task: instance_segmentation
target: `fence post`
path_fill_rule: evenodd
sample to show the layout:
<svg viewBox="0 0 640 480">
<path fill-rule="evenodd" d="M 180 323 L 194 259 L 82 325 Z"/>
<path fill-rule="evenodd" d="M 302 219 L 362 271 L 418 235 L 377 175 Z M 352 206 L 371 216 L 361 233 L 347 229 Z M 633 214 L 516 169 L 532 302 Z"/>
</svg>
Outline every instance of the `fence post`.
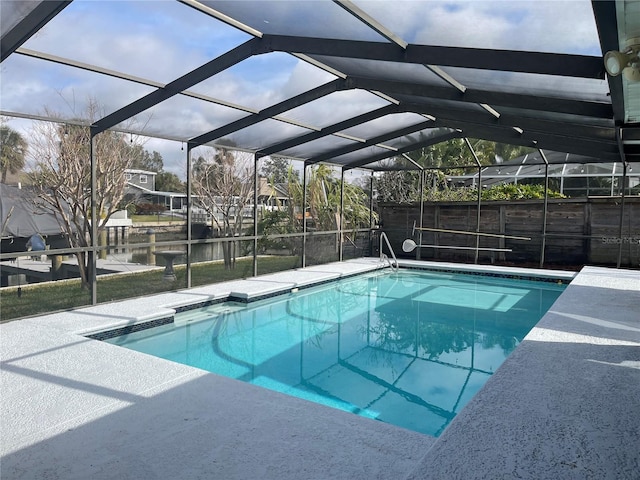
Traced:
<svg viewBox="0 0 640 480">
<path fill-rule="evenodd" d="M 548 194 L 549 178 L 548 174 L 549 164 L 547 159 L 542 149 L 538 149 L 541 156 L 544 162 L 545 166 L 545 175 L 544 194 L 543 217 L 542 234 L 542 238 L 540 260 L 540 269 L 544 266 L 545 257 L 546 239 L 547 216 L 548 210 Z"/>
<path fill-rule="evenodd" d="M 147 265 L 155 265 L 155 246 L 154 246 L 156 239 L 155 230 L 149 228 L 146 233 L 148 237 L 147 241 L 151 244 L 147 248 L 147 257 L 146 261 Z"/>
</svg>

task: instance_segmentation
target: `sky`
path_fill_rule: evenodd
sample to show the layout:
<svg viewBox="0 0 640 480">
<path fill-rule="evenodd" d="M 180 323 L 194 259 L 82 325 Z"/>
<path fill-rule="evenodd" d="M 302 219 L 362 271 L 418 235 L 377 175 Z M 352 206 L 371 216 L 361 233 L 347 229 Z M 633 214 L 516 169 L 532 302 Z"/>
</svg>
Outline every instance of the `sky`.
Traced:
<svg viewBox="0 0 640 480">
<path fill-rule="evenodd" d="M 250 35 L 175 1 L 160 0 L 128 1 L 75 0 L 35 36 L 23 44 L 24 48 L 72 59 L 161 83 L 167 83 L 250 39 Z M 560 1 L 414 1 L 354 0 L 357 5 L 408 43 L 601 55 L 590 0 Z M 151 92 L 154 88 L 14 54 L 0 65 L 0 106 L 2 110 L 41 116 L 47 111 L 65 118 L 82 117 L 88 98 L 98 98 L 106 115 Z M 257 111 L 332 80 L 334 76 L 287 54 L 270 53 L 253 57 L 193 87 L 191 91 Z M 211 6 L 227 14 L 241 15 L 245 22 L 262 32 L 380 41 L 385 41 L 330 0 L 285 0 L 273 2 L 238 0 L 232 2 L 209 2 Z M 138 115 L 131 127 L 153 135 L 165 135 L 186 140 L 247 115 L 244 111 L 200 101 L 179 95 Z M 288 117 L 318 128 L 384 105 L 383 101 L 367 92 L 347 91 L 336 94 L 286 113 Z M 276 121 L 267 121 L 230 136 L 248 148 L 257 149 L 308 131 L 299 127 Z M 186 149 L 178 142 L 147 138 L 145 148 L 162 153 L 166 170 L 184 178 Z M 12 118 L 7 125 L 30 137 L 30 121 Z"/>
</svg>

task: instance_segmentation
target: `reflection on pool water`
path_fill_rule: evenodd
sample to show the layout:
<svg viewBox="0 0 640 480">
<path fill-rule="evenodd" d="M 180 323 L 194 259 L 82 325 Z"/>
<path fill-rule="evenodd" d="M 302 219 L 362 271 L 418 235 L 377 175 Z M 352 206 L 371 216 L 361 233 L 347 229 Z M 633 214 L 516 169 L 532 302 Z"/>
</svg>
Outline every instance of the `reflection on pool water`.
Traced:
<svg viewBox="0 0 640 480">
<path fill-rule="evenodd" d="M 174 323 L 110 339 L 111 343 L 202 369 L 427 434 L 438 436 L 551 306 L 566 286 L 553 283 L 471 275 L 408 270 L 397 272 L 375 272 L 247 304 L 228 302 L 176 315 Z"/>
</svg>

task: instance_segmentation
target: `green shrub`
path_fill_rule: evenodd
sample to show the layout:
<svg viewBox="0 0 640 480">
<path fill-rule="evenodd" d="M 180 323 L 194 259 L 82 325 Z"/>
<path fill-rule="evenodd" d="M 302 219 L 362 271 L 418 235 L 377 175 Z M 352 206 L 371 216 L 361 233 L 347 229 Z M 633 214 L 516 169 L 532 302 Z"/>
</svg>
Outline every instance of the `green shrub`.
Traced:
<svg viewBox="0 0 640 480">
<path fill-rule="evenodd" d="M 259 252 L 264 252 L 268 249 L 290 249 L 296 242 L 290 238 L 271 238 L 272 235 L 278 235 L 290 233 L 294 233 L 295 229 L 293 225 L 293 221 L 290 217 L 289 212 L 281 210 L 265 211 L 263 218 L 258 222 L 258 234 L 263 236 L 258 241 Z"/>
<path fill-rule="evenodd" d="M 164 205 L 152 203 L 140 203 L 135 205 L 135 213 L 139 215 L 145 215 L 161 213 L 168 209 Z"/>
<path fill-rule="evenodd" d="M 505 201 L 516 200 L 539 199 L 544 199 L 544 186 L 535 184 L 501 184 L 482 191 L 482 200 L 501 200 Z M 548 198 L 566 198 L 566 196 L 554 190 L 548 190 Z"/>
<path fill-rule="evenodd" d="M 544 199 L 544 186 L 536 184 L 499 184 L 491 187 L 482 191 L 482 200 L 489 201 L 504 201 L 519 200 Z M 433 189 L 425 192 L 425 201 L 444 202 L 473 201 L 477 199 L 477 189 L 462 187 L 458 188 L 444 187 L 445 188 Z M 548 194 L 549 198 L 568 198 L 556 190 L 549 189 Z"/>
</svg>

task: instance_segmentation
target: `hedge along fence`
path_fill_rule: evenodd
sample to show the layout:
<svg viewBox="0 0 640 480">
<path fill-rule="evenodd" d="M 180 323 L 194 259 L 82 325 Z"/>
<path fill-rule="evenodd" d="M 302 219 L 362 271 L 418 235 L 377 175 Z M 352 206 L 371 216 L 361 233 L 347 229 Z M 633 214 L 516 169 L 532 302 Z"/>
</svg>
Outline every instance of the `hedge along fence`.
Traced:
<svg viewBox="0 0 640 480">
<path fill-rule="evenodd" d="M 621 197 L 600 197 L 577 199 L 549 199 L 547 207 L 546 233 L 543 237 L 544 200 L 497 201 L 483 202 L 480 207 L 480 232 L 512 236 L 531 237 L 530 241 L 492 237 L 480 237 L 479 246 L 485 248 L 508 248 L 512 252 L 479 251 L 478 261 L 482 263 L 506 263 L 535 264 L 540 262 L 542 246 L 544 242 L 544 264 L 580 266 L 586 264 L 617 265 L 620 244 L 622 245 L 621 266 L 640 268 L 640 197 L 625 197 L 624 214 L 622 221 L 622 236 L 620 230 Z M 379 209 L 382 228 L 389 238 L 396 255 L 427 260 L 462 262 L 474 262 L 476 251 L 438 248 L 422 248 L 408 254 L 402 252 L 401 243 L 409 237 L 421 245 L 476 247 L 476 236 L 449 233 L 413 230 L 414 221 L 420 227 L 420 205 L 380 204 Z M 429 228 L 475 232 L 477 224 L 477 202 L 440 202 L 423 204 L 422 227 Z"/>
</svg>

